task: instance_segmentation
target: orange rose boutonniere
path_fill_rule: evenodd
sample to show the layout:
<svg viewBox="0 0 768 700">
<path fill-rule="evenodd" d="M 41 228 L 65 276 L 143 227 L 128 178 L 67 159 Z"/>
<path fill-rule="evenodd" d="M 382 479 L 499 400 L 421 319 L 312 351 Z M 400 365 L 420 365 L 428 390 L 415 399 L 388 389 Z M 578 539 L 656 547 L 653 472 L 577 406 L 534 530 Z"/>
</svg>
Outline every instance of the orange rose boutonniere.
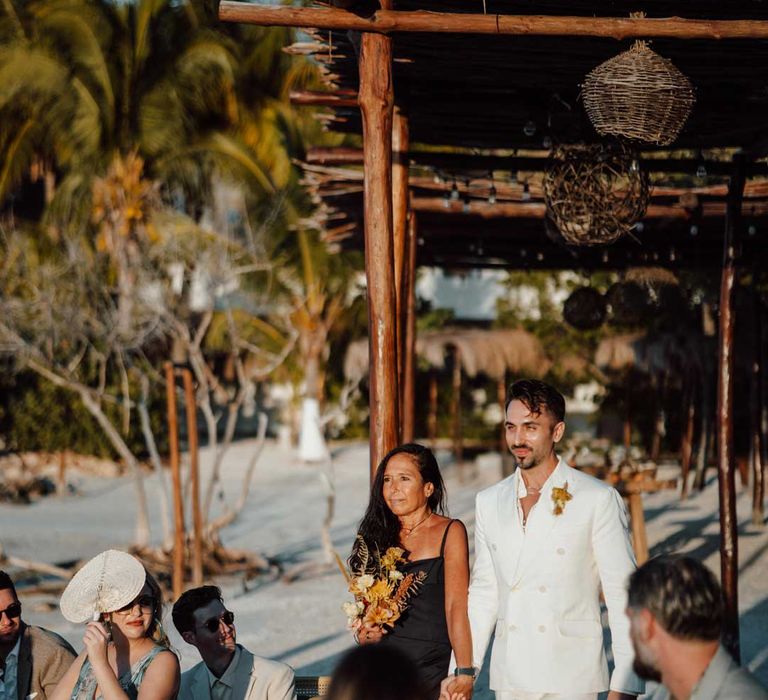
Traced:
<svg viewBox="0 0 768 700">
<path fill-rule="evenodd" d="M 572 500 L 572 496 L 568 491 L 568 484 L 566 481 L 563 487 L 553 487 L 551 496 L 554 504 L 554 509 L 553 511 L 554 515 L 558 516 L 562 514 L 568 501 Z"/>
</svg>

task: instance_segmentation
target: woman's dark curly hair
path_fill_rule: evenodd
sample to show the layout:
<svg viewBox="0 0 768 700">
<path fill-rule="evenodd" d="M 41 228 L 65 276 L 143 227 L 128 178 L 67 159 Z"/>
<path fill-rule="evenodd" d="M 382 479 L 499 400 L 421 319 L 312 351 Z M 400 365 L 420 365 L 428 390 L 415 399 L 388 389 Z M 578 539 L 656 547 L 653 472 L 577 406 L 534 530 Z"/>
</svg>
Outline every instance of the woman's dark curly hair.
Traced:
<svg viewBox="0 0 768 700">
<path fill-rule="evenodd" d="M 377 552 L 383 553 L 390 547 L 402 547 L 399 535 L 401 527 L 398 517 L 390 510 L 383 497 L 384 472 L 390 459 L 396 455 L 403 454 L 409 455 L 425 483 L 433 483 L 433 492 L 428 498 L 427 504 L 431 511 L 440 514 L 445 514 L 445 488 L 435 456 L 427 447 L 413 443 L 408 443 L 395 448 L 386 454 L 378 466 L 372 483 L 369 504 L 358 528 L 358 535 L 363 538 L 368 549 L 373 555 Z M 350 569 L 356 573 L 359 569 L 361 563 L 357 540 L 347 561 Z M 375 563 L 372 557 L 369 561 L 369 571 Z"/>
</svg>

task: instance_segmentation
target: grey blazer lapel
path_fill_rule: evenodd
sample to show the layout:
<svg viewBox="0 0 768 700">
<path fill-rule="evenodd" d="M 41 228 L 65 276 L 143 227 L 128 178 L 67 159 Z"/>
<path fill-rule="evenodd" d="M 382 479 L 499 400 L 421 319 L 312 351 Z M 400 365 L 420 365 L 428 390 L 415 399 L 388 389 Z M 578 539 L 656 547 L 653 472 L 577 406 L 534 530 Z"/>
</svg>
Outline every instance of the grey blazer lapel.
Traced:
<svg viewBox="0 0 768 700">
<path fill-rule="evenodd" d="M 254 655 L 241 646 L 240 651 L 241 651 L 236 673 L 235 682 L 233 686 L 233 693 L 232 700 L 247 700 L 250 696 L 252 685 L 255 683 L 257 675 L 254 666 Z"/>
<path fill-rule="evenodd" d="M 211 694 L 210 685 L 208 681 L 208 676 L 205 664 L 203 661 L 195 673 L 190 685 L 190 689 L 192 700 L 211 700 Z"/>
<path fill-rule="evenodd" d="M 23 625 L 19 650 L 17 670 L 17 696 L 18 700 L 25 700 L 31 691 L 32 666 L 30 629 L 27 625 Z"/>
</svg>

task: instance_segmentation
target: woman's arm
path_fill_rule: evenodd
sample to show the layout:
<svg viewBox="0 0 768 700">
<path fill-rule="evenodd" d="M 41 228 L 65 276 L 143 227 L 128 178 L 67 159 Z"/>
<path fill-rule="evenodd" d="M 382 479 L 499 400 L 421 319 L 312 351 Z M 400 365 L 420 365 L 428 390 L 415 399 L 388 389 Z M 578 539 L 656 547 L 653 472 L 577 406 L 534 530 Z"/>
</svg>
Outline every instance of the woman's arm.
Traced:
<svg viewBox="0 0 768 700">
<path fill-rule="evenodd" d="M 469 667 L 473 666 L 472 649 L 472 640 L 468 614 L 469 556 L 467 534 L 463 523 L 450 523 L 444 553 L 445 579 L 445 607 L 448 632 L 457 667 Z M 473 681 L 470 676 L 457 676 L 455 685 L 452 685 L 452 692 L 461 694 L 468 698 L 471 696 Z"/>
<path fill-rule="evenodd" d="M 151 662 L 139 687 L 138 700 L 171 700 L 176 697 L 180 683 L 180 668 L 178 659 L 174 653 L 169 650 L 159 653 Z"/>
<path fill-rule="evenodd" d="M 48 700 L 70 700 L 71 696 L 79 675 L 83 663 L 87 655 L 84 650 L 73 662 L 54 688 L 52 692 L 47 695 Z"/>
</svg>

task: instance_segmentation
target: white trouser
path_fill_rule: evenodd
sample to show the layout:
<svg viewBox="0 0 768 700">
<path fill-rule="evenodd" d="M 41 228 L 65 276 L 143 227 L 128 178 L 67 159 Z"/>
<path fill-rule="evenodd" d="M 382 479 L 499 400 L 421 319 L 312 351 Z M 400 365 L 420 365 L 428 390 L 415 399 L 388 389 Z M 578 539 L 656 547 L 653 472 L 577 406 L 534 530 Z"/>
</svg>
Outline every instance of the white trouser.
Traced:
<svg viewBox="0 0 768 700">
<path fill-rule="evenodd" d="M 528 691 L 495 691 L 496 700 L 597 700 L 598 693 L 578 694 L 561 694 L 539 693 Z"/>
</svg>

